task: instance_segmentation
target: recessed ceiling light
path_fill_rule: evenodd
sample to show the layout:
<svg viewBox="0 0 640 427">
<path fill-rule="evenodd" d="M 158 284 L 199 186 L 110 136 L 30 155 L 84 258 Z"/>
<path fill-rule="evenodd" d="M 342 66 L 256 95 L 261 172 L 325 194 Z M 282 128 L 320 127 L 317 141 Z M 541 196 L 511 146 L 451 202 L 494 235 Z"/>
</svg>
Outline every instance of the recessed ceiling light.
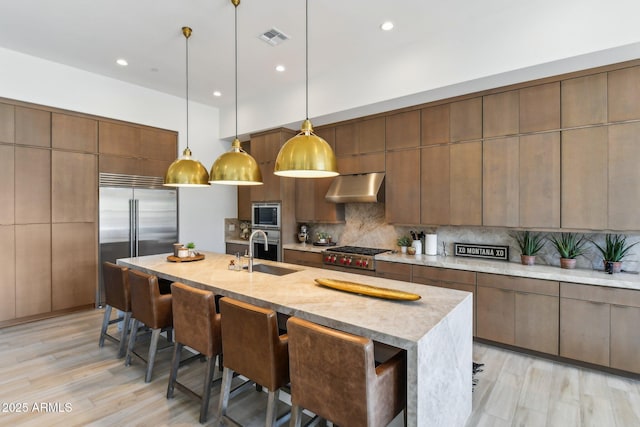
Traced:
<svg viewBox="0 0 640 427">
<path fill-rule="evenodd" d="M 382 24 L 381 24 L 380 28 L 384 31 L 389 31 L 393 29 L 394 27 L 394 26 L 393 22 L 389 21 L 387 21 Z"/>
<path fill-rule="evenodd" d="M 121 66 L 127 66 L 128 64 L 128 63 L 125 59 L 121 58 L 120 58 L 116 60 L 116 63 Z"/>
<path fill-rule="evenodd" d="M 276 71 L 280 72 L 284 72 L 286 68 L 285 67 L 284 65 L 278 65 L 275 67 Z"/>
<path fill-rule="evenodd" d="M 222 95 L 220 91 L 214 91 L 213 94 L 214 97 L 221 97 L 221 95 Z"/>
</svg>

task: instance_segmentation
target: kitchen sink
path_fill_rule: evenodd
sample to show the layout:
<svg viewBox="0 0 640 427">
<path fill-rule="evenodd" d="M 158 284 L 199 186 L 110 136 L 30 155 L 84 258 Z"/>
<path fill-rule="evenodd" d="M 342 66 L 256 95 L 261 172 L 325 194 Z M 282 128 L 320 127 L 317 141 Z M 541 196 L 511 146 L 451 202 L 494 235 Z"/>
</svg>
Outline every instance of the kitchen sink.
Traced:
<svg viewBox="0 0 640 427">
<path fill-rule="evenodd" d="M 269 265 L 263 264 L 253 264 L 253 272 L 259 272 L 278 276 L 282 276 L 293 273 L 294 273 L 300 270 L 291 269 L 283 267 Z M 248 270 L 248 266 L 244 268 Z"/>
</svg>

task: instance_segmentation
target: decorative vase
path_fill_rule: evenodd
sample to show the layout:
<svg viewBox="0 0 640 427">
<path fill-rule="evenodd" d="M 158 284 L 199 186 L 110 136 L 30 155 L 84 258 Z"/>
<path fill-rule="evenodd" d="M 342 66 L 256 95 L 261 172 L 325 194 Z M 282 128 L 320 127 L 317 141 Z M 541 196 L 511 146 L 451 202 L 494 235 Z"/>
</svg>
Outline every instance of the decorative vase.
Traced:
<svg viewBox="0 0 640 427">
<path fill-rule="evenodd" d="M 576 265 L 576 259 L 562 258 L 560 258 L 560 264 L 561 268 L 568 269 L 574 269 Z"/>
<path fill-rule="evenodd" d="M 603 260 L 604 268 L 605 272 L 606 272 L 610 274 L 616 273 L 620 273 L 621 271 L 622 262 L 620 261 L 615 262 Z"/>
<path fill-rule="evenodd" d="M 524 265 L 534 265 L 535 263 L 535 255 L 526 255 L 522 254 L 521 257 L 521 263 Z"/>
</svg>

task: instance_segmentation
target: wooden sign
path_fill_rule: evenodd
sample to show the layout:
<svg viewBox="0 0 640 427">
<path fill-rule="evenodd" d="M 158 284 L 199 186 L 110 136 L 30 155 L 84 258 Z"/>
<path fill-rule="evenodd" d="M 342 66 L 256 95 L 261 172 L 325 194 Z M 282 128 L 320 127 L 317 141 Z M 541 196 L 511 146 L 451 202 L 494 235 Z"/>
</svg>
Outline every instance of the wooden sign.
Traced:
<svg viewBox="0 0 640 427">
<path fill-rule="evenodd" d="M 505 261 L 509 261 L 509 246 L 484 245 L 478 244 L 454 243 L 455 256 L 480 258 Z"/>
</svg>

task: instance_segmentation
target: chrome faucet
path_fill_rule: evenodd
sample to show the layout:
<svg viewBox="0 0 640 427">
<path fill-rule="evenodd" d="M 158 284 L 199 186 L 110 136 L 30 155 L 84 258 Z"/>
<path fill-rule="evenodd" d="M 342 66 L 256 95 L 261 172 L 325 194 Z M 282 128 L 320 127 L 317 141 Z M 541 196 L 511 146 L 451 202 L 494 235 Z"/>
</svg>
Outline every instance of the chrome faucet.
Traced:
<svg viewBox="0 0 640 427">
<path fill-rule="evenodd" d="M 251 234 L 249 238 L 248 267 L 248 271 L 250 274 L 253 270 L 253 261 L 254 257 L 253 252 L 253 238 L 257 233 L 261 233 L 264 237 L 265 242 L 264 243 L 264 249 L 268 251 L 268 247 L 267 234 L 262 230 L 254 230 Z"/>
</svg>

